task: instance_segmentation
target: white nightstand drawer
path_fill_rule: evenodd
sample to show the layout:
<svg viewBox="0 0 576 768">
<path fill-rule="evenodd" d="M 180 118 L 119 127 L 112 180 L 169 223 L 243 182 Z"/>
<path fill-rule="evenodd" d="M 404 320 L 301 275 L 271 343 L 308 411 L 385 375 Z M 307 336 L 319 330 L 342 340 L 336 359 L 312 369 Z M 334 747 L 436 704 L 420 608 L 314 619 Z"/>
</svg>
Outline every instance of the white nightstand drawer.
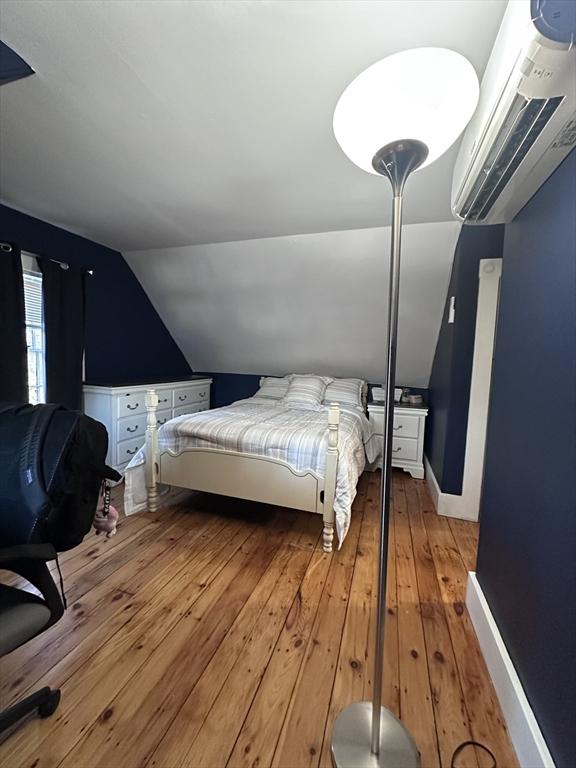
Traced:
<svg viewBox="0 0 576 768">
<path fill-rule="evenodd" d="M 392 441 L 392 461 L 399 460 L 407 460 L 414 461 L 418 460 L 418 441 L 411 438 L 404 438 L 394 437 Z"/>
<path fill-rule="evenodd" d="M 419 434 L 419 426 L 420 420 L 418 416 L 394 414 L 393 436 L 404 437 L 417 438 Z M 376 412 L 372 411 L 370 414 L 370 421 L 376 433 L 383 435 L 384 431 L 384 416 L 383 412 Z"/>
<path fill-rule="evenodd" d="M 209 403 L 191 403 L 187 405 L 183 405 L 174 408 L 174 418 L 187 414 L 192 414 L 197 412 L 209 410 Z"/>
<path fill-rule="evenodd" d="M 190 387 L 179 389 L 175 389 L 173 395 L 173 405 L 175 409 L 186 404 L 197 402 L 209 402 L 209 386 L 198 386 L 196 387 Z"/>
<path fill-rule="evenodd" d="M 140 436 L 140 437 L 118 443 L 117 448 L 117 465 L 123 464 L 131 459 L 144 444 L 145 440 L 145 435 Z"/>
<path fill-rule="evenodd" d="M 118 398 L 118 418 L 136 415 L 136 414 L 145 413 L 146 409 L 145 404 L 145 391 L 136 391 L 132 392 L 128 390 L 121 393 Z"/>
<path fill-rule="evenodd" d="M 419 434 L 419 429 L 420 419 L 416 416 L 395 414 L 394 418 L 393 431 L 394 437 L 413 438 L 417 438 Z"/>
<path fill-rule="evenodd" d="M 144 436 L 145 433 L 147 418 L 145 413 L 140 415 L 119 419 L 117 423 L 117 442 Z"/>
</svg>

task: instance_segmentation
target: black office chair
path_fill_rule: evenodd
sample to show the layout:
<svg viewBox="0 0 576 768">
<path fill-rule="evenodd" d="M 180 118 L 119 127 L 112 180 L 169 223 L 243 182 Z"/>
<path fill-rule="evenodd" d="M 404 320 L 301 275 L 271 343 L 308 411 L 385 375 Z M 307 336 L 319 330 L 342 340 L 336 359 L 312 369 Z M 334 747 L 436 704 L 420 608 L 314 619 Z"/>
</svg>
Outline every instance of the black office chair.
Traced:
<svg viewBox="0 0 576 768">
<path fill-rule="evenodd" d="M 51 405 L 28 405 L 0 403 L 0 569 L 12 571 L 24 578 L 41 593 L 41 597 L 16 587 L 0 583 L 0 655 L 5 655 L 46 630 L 61 618 L 65 608 L 65 598 L 61 598 L 46 563 L 57 558 L 57 552 L 69 550 L 79 544 L 91 527 L 103 484 L 107 480 L 119 481 L 120 475 L 105 464 L 108 447 L 108 435 L 103 425 L 78 412 Z M 43 718 L 50 715 L 57 709 L 61 691 L 43 688 L 0 714 L 0 733 L 10 728 L 22 718 L 36 710 Z"/>
<path fill-rule="evenodd" d="M 4 584 L 0 582 L 0 656 L 6 655 L 46 630 L 61 618 L 65 609 L 56 585 L 45 563 L 56 558 L 56 551 L 51 544 L 14 546 L 0 549 L 0 569 L 13 572 L 24 578 L 40 592 L 42 597 L 22 589 Z M 36 711 L 42 717 L 48 717 L 57 709 L 60 699 L 60 690 L 44 687 L 0 713 L 0 733 L 9 729 L 26 716 Z"/>
</svg>

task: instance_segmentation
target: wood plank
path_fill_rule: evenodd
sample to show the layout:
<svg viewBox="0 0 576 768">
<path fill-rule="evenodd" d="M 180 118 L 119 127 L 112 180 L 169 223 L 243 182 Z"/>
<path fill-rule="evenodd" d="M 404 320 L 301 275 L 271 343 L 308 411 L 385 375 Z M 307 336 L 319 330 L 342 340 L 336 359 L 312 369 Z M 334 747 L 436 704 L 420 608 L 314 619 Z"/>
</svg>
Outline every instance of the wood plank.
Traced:
<svg viewBox="0 0 576 768">
<path fill-rule="evenodd" d="M 392 510 L 395 532 L 398 608 L 398 629 L 400 696 L 400 709 L 401 719 L 411 733 L 422 756 L 422 764 L 428 768 L 439 767 L 438 746 L 431 691 L 426 658 L 426 648 L 420 610 L 418 589 L 410 529 L 407 513 L 403 484 L 394 490 L 396 502 Z"/>
<path fill-rule="evenodd" d="M 478 547 L 479 524 L 473 522 L 465 521 L 453 518 L 447 518 L 449 526 L 465 566 L 468 571 L 475 571 Z"/>
<path fill-rule="evenodd" d="M 292 695 L 307 648 L 332 557 L 323 552 L 320 540 L 301 583 L 298 594 L 292 605 L 265 672 L 227 765 L 242 768 L 271 765 L 282 724 L 285 719 Z"/>
<path fill-rule="evenodd" d="M 57 765 L 98 717 L 108 711 L 108 705 L 130 679 L 144 664 L 170 631 L 185 615 L 190 619 L 192 606 L 208 591 L 209 595 L 201 605 L 206 608 L 206 603 L 219 598 L 225 588 L 221 578 L 214 587 L 213 583 L 231 559 L 236 558 L 231 572 L 235 574 L 250 554 L 240 549 L 247 540 L 253 539 L 248 548 L 260 545 L 266 537 L 264 530 L 254 531 L 254 526 L 241 527 L 228 548 L 222 549 L 220 542 L 208 548 L 188 570 L 182 572 L 162 589 L 150 593 L 144 606 L 119 634 L 116 641 L 102 645 L 81 668 L 76 669 L 73 677 L 68 676 L 70 661 L 68 656 L 42 679 L 44 684 L 62 688 L 62 701 L 55 715 L 48 720 L 33 720 L 25 730 L 17 731 L 6 744 L 0 745 L 0 762 L 5 756 L 11 768 L 24 767 L 33 755 L 36 761 L 35 768 Z"/>
<path fill-rule="evenodd" d="M 147 765 L 167 765 L 176 766 L 182 764 L 192 743 L 232 669 L 237 662 L 257 621 L 262 613 L 271 594 L 275 590 L 287 564 L 296 548 L 304 549 L 303 540 L 302 522 L 296 515 L 293 520 L 294 524 L 281 543 L 266 572 L 245 604 L 227 635 L 208 664 L 176 715 L 159 744 L 145 760 Z M 314 534 L 317 540 L 320 533 L 316 524 Z"/>
<path fill-rule="evenodd" d="M 373 659 L 368 659 L 369 636 L 371 625 L 370 619 L 373 607 L 374 559 L 375 532 L 373 518 L 365 513 L 366 507 L 374 501 L 366 477 L 363 481 L 354 503 L 353 515 L 360 515 L 362 519 L 352 580 L 339 654 L 336 674 L 334 682 L 320 760 L 320 766 L 328 768 L 332 767 L 331 748 L 332 726 L 340 711 L 347 705 L 355 701 L 362 701 L 365 689 L 370 685 L 372 674 L 368 671 Z"/>
<path fill-rule="evenodd" d="M 318 765 L 323 742 L 324 732 L 334 680 L 348 598 L 353 572 L 361 521 L 361 515 L 352 515 L 350 528 L 342 548 L 334 553 L 305 658 L 300 670 L 272 764 L 276 768 L 291 768 Z"/>
<path fill-rule="evenodd" d="M 446 519 L 435 513 L 426 487 L 422 485 L 417 489 L 421 497 L 422 516 L 430 542 L 431 552 L 435 564 L 437 582 L 444 606 L 455 656 L 458 660 L 458 671 L 474 739 L 485 745 L 494 753 L 498 765 L 515 768 L 517 764 L 494 690 L 471 623 L 465 603 L 467 572 Z M 477 754 L 482 768 L 488 767 L 492 762 L 480 750 Z"/>
<path fill-rule="evenodd" d="M 455 749 L 463 742 L 473 739 L 459 677 L 450 634 L 436 578 L 436 573 L 416 488 L 413 482 L 404 483 L 413 550 L 424 636 L 441 765 L 449 766 Z M 459 768 L 479 768 L 475 753 L 472 748 L 459 759 Z"/>
<path fill-rule="evenodd" d="M 307 546 L 295 549 L 263 611 L 248 638 L 241 657 L 233 667 L 181 765 L 193 765 L 197 768 L 211 768 L 225 765 L 233 749 L 244 720 L 269 661 L 289 611 L 295 599 L 312 555 L 312 549 Z M 305 543 L 314 544 L 318 539 L 318 528 L 316 524 L 306 533 Z"/>
<path fill-rule="evenodd" d="M 27 694 L 48 671 L 67 656 L 69 663 L 75 656 L 79 667 L 103 642 L 110 642 L 112 635 L 134 616 L 145 604 L 148 597 L 147 588 L 158 589 L 187 565 L 189 558 L 198 556 L 206 545 L 220 535 L 228 535 L 238 528 L 238 523 L 208 520 L 178 539 L 170 527 L 139 555 L 120 568 L 109 578 L 71 605 L 60 621 L 49 630 L 0 660 L 0 695 L 6 704 Z M 180 555 L 174 556 L 173 548 L 175 541 L 183 549 Z M 68 670 L 71 675 L 77 668 L 68 663 Z"/>
<path fill-rule="evenodd" d="M 151 655 L 148 662 L 148 673 L 145 679 L 140 676 L 133 676 L 125 687 L 109 700 L 104 716 L 99 717 L 87 732 L 61 763 L 62 768 L 83 765 L 106 768 L 115 762 L 121 765 L 138 765 L 156 745 L 221 643 L 274 556 L 284 531 L 257 530 L 229 561 L 214 580 L 210 588 L 192 607 L 185 607 L 179 620 Z M 194 655 L 189 654 L 191 646 L 195 650 Z"/>
</svg>

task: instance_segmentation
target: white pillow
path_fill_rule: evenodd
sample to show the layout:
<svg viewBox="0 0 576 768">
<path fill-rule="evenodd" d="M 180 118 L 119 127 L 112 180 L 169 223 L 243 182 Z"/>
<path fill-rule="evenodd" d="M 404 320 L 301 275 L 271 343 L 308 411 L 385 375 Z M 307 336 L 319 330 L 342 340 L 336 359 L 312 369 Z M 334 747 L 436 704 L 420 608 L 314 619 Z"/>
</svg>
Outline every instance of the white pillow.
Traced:
<svg viewBox="0 0 576 768">
<path fill-rule="evenodd" d="M 336 402 L 343 405 L 349 405 L 364 410 L 366 398 L 367 386 L 367 382 L 361 379 L 353 378 L 340 378 L 335 380 L 327 386 L 324 396 L 324 404 L 328 405 L 332 402 Z"/>
<path fill-rule="evenodd" d="M 314 409 L 318 409 L 322 408 L 322 402 L 327 386 L 332 380 L 328 377 L 322 377 L 311 374 L 299 375 L 294 374 L 290 376 L 290 381 L 287 392 L 281 401 L 283 405 L 300 408 Z"/>
<path fill-rule="evenodd" d="M 278 400 L 284 397 L 288 389 L 289 383 L 289 379 L 287 378 L 265 377 L 262 382 L 259 389 L 254 396 Z"/>
</svg>

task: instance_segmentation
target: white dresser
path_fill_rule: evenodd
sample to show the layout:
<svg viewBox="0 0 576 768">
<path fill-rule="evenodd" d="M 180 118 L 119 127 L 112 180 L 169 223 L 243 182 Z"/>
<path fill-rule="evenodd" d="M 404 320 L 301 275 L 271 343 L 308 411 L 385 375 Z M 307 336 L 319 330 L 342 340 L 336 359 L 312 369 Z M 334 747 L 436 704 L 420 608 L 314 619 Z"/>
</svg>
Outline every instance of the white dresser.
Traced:
<svg viewBox="0 0 576 768">
<path fill-rule="evenodd" d="M 426 406 L 396 405 L 394 411 L 394 417 L 392 449 L 393 454 L 392 466 L 400 468 L 408 472 L 415 478 L 424 479 L 423 455 L 424 445 L 425 422 L 428 411 Z M 369 402 L 368 407 L 368 414 L 371 425 L 383 444 L 384 424 L 384 405 Z M 381 466 L 383 458 L 381 452 L 373 467 Z"/>
<path fill-rule="evenodd" d="M 107 456 L 107 463 L 122 472 L 135 453 L 144 445 L 147 417 L 145 403 L 146 390 L 153 389 L 157 391 L 159 399 L 157 421 L 159 426 L 171 419 L 184 414 L 210 409 L 210 389 L 212 378 L 199 378 L 179 381 L 143 384 L 132 386 L 106 386 L 84 385 L 84 410 L 87 415 L 101 422 L 106 426 L 109 436 L 109 448 Z"/>
</svg>

